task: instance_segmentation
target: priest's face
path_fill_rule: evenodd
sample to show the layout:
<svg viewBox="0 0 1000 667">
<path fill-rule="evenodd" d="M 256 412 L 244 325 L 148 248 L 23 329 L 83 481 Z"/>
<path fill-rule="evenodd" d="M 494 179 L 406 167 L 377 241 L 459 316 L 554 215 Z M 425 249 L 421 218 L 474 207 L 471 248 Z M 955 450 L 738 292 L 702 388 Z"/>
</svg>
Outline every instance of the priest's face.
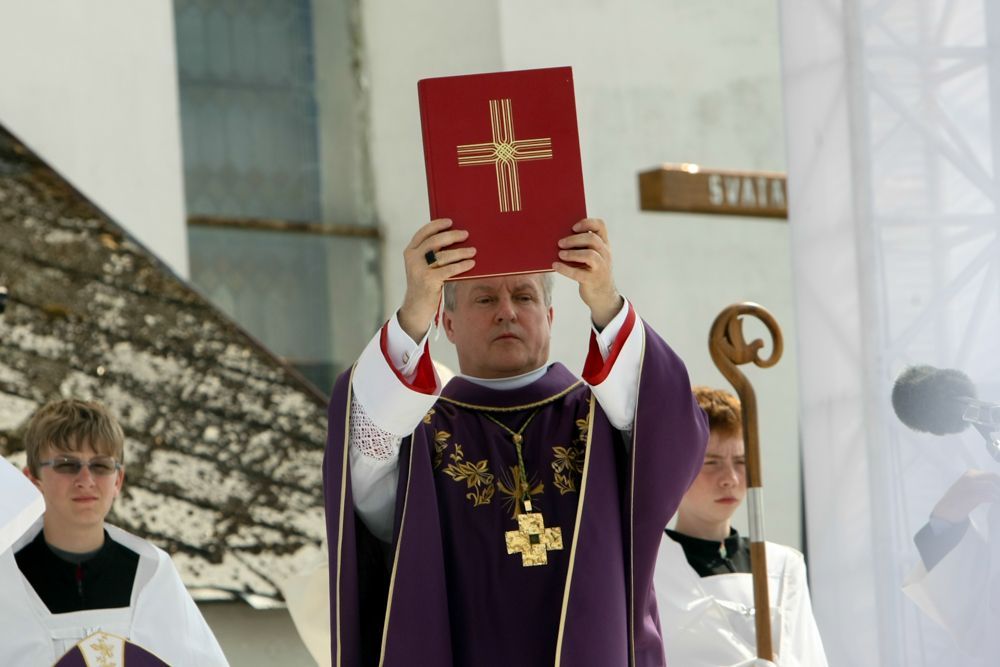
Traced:
<svg viewBox="0 0 1000 667">
<path fill-rule="evenodd" d="M 511 377 L 532 371 L 544 365 L 548 360 L 553 309 L 546 305 L 541 275 L 529 274 L 462 281 L 456 284 L 454 309 L 445 309 L 442 322 L 449 340 L 455 345 L 462 373 L 479 378 L 498 378 Z"/>
<path fill-rule="evenodd" d="M 103 530 L 103 522 L 122 486 L 124 475 L 124 469 L 115 470 L 110 474 L 104 475 L 96 473 L 103 466 L 81 466 L 75 474 L 68 472 L 72 468 L 65 459 L 73 459 L 89 463 L 96 457 L 100 460 L 114 460 L 106 455 L 98 454 L 89 444 L 72 451 L 61 451 L 50 446 L 44 448 L 40 455 L 42 462 L 51 461 L 54 465 L 45 465 L 39 468 L 37 478 L 26 467 L 25 472 L 43 495 L 46 507 L 44 520 L 47 533 L 54 531 L 64 534 L 68 531 L 74 533 L 91 528 Z"/>
<path fill-rule="evenodd" d="M 721 532 L 728 534 L 731 518 L 746 495 L 746 476 L 743 438 L 741 433 L 722 434 L 713 429 L 709 436 L 703 467 L 680 503 L 677 530 L 689 534 L 696 531 L 706 534 Z M 682 528 L 687 523 L 687 530 Z"/>
</svg>

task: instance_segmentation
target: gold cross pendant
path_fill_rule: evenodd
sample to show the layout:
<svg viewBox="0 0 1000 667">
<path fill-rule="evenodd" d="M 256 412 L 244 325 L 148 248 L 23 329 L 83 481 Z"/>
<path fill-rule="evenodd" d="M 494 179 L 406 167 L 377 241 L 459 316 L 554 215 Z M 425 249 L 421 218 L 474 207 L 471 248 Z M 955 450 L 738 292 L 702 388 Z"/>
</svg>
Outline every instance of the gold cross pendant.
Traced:
<svg viewBox="0 0 1000 667">
<path fill-rule="evenodd" d="M 560 528 L 545 528 L 541 513 L 533 513 L 529 511 L 518 515 L 517 520 L 519 526 L 518 530 L 507 531 L 505 535 L 508 554 L 520 553 L 522 557 L 522 566 L 526 567 L 547 564 L 547 550 L 561 550 L 563 546 Z"/>
</svg>

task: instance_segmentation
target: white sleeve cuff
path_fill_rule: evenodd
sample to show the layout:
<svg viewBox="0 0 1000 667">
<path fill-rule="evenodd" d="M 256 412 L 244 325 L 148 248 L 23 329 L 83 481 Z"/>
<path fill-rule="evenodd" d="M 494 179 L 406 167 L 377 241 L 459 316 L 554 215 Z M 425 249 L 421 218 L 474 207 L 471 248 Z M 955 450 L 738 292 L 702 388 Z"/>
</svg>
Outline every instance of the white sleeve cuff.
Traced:
<svg viewBox="0 0 1000 667">
<path fill-rule="evenodd" d="M 402 328 L 398 320 L 398 314 L 394 313 L 392 317 L 387 324 L 387 353 L 391 362 L 400 373 L 408 379 L 412 379 L 413 375 L 422 356 L 425 345 L 430 333 L 431 327 L 429 326 L 422 339 L 415 343 Z"/>
<path fill-rule="evenodd" d="M 595 395 L 613 426 L 619 430 L 630 431 L 634 422 L 645 332 L 642 322 L 637 319 L 629 334 L 610 371 L 603 381 L 592 386 Z"/>
<path fill-rule="evenodd" d="M 429 394 L 415 391 L 405 384 L 397 375 L 395 370 L 389 366 L 380 344 L 380 332 L 368 344 L 359 358 L 353 377 L 353 389 L 355 398 L 374 424 L 385 431 L 399 437 L 406 437 L 413 431 L 437 399 L 441 386 L 435 374 L 436 386 L 435 391 Z"/>
<path fill-rule="evenodd" d="M 626 319 L 629 312 L 630 306 L 627 298 L 623 297 L 623 305 L 618 314 L 599 332 L 592 322 L 592 326 L 597 344 L 603 359 L 607 359 L 610 351 Z"/>
</svg>

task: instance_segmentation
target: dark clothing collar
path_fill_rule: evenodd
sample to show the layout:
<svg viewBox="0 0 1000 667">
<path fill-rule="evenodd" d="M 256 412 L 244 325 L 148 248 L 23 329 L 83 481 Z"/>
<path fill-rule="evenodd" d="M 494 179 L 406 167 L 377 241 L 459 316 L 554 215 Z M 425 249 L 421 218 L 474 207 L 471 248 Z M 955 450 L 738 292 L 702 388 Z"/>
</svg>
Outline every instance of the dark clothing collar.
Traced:
<svg viewBox="0 0 1000 667">
<path fill-rule="evenodd" d="M 35 538 L 14 555 L 19 569 L 51 613 L 56 614 L 85 610 L 126 607 L 130 606 L 132 589 L 140 555 L 112 540 L 105 530 L 104 545 L 89 558 L 80 562 L 71 562 L 60 557 L 44 540 L 44 531 L 40 531 Z"/>
<path fill-rule="evenodd" d="M 738 572 L 750 573 L 749 542 L 746 538 L 741 538 L 736 530 L 731 528 L 729 536 L 722 541 L 706 540 L 683 534 L 667 528 L 665 533 L 681 546 L 688 562 L 701 577 Z"/>
</svg>

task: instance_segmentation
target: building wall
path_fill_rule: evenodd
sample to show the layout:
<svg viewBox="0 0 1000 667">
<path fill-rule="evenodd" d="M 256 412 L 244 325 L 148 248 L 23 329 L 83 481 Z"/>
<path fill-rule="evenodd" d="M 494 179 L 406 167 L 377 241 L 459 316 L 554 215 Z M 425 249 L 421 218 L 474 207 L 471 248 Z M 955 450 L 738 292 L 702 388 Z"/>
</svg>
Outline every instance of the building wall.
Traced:
<svg viewBox="0 0 1000 667">
<path fill-rule="evenodd" d="M 146 245 L 182 277 L 187 275 L 188 265 L 181 160 L 172 5 L 170 0 L 85 2 L 70 0 L 38 0 L 28 3 L 11 0 L 0 0 L 0 23 L 5 34 L 0 42 L 0 122 Z"/>
</svg>

